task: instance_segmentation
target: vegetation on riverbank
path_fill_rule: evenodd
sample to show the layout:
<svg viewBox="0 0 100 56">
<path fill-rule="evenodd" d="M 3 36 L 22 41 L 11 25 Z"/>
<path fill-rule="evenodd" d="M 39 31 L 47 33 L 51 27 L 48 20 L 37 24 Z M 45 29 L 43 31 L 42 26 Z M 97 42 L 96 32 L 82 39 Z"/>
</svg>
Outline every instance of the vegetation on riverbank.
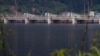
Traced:
<svg viewBox="0 0 100 56">
<path fill-rule="evenodd" d="M 100 47 L 99 49 L 100 45 L 99 41 L 100 43 L 99 36 L 99 31 L 98 33 L 97 31 L 95 36 L 91 41 L 90 46 L 88 52 L 83 52 L 85 51 L 79 50 L 78 52 L 73 49 L 68 49 L 64 48 L 57 50 L 59 49 L 57 49 L 52 52 L 51 51 L 51 56 L 69 56 L 73 54 L 76 56 L 100 56 Z"/>
</svg>

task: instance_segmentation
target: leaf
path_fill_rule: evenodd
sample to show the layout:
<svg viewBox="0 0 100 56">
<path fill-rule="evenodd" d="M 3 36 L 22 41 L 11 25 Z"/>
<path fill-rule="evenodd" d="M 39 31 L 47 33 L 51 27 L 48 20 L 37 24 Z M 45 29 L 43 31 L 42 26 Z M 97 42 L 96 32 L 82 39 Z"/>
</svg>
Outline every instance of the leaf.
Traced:
<svg viewBox="0 0 100 56">
<path fill-rule="evenodd" d="M 1 38 L 0 40 L 0 45 L 4 44 L 3 43 L 3 40 Z"/>
<path fill-rule="evenodd" d="M 0 45 L 0 51 L 4 48 L 2 47 L 4 46 Z"/>
<path fill-rule="evenodd" d="M 30 54 L 32 54 L 30 49 L 27 56 L 33 56 Z"/>
<path fill-rule="evenodd" d="M 92 46 L 91 48 L 92 49 L 90 50 L 95 52 L 95 55 L 100 56 L 100 51 L 96 46 Z"/>
<path fill-rule="evenodd" d="M 7 19 L 7 14 L 5 13 L 3 13 L 2 16 L 4 19 Z"/>
</svg>

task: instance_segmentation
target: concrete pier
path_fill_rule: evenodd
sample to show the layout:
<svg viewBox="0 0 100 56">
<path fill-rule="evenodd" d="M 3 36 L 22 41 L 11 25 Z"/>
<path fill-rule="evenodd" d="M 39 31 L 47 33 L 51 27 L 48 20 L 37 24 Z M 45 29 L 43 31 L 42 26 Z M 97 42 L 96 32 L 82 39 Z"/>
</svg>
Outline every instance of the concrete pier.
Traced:
<svg viewBox="0 0 100 56">
<path fill-rule="evenodd" d="M 99 25 L 100 23 L 100 17 L 99 19 Z"/>
<path fill-rule="evenodd" d="M 24 20 L 25 24 L 28 24 L 29 22 L 28 18 L 24 18 L 26 19 Z"/>
<path fill-rule="evenodd" d="M 8 23 L 8 20 L 4 18 L 3 20 L 5 25 L 6 24 Z"/>
<path fill-rule="evenodd" d="M 47 19 L 47 23 L 50 24 L 52 23 L 49 13 L 48 12 Z"/>
<path fill-rule="evenodd" d="M 72 17 L 72 24 L 76 24 L 76 18 L 74 17 Z"/>
</svg>

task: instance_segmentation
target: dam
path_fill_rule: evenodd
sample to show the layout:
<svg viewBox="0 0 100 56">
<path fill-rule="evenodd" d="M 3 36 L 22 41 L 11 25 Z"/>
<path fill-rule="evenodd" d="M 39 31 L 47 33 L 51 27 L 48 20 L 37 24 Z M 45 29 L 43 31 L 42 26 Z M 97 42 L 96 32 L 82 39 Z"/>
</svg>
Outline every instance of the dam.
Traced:
<svg viewBox="0 0 100 56">
<path fill-rule="evenodd" d="M 50 24 L 55 23 L 59 24 L 60 23 L 73 24 L 80 24 L 84 23 L 82 24 L 88 23 L 95 24 L 93 23 L 100 24 L 100 17 L 91 16 L 87 16 L 87 15 L 79 17 L 75 16 L 53 16 L 48 13 L 46 14 L 48 15 L 42 16 L 44 15 L 40 16 L 42 15 L 36 15 L 28 16 L 30 15 L 16 16 L 12 16 L 14 17 L 9 16 L 5 18 L 3 16 L 0 21 L 0 22 L 5 24 L 10 23 L 23 23 L 27 24 L 32 23 L 45 23 Z"/>
</svg>

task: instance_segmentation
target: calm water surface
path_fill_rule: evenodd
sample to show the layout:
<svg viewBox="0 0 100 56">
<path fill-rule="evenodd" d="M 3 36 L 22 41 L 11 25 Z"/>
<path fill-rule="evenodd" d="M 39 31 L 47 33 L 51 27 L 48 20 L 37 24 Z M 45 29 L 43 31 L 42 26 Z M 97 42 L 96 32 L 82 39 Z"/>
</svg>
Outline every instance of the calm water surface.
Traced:
<svg viewBox="0 0 100 56">
<path fill-rule="evenodd" d="M 75 25 L 67 24 L 53 24 L 49 25 L 45 24 L 26 24 L 28 25 L 22 24 L 8 24 L 7 27 L 7 29 L 12 29 L 14 32 L 10 34 L 10 36 L 8 40 L 9 40 L 9 45 L 14 53 L 17 55 L 15 56 L 27 56 L 28 52 L 31 51 L 32 55 L 33 56 L 50 56 L 50 53 L 56 49 L 67 48 L 72 48 L 76 49 L 76 52 L 80 47 L 80 42 L 84 34 L 85 30 L 85 26 L 84 24 L 80 25 L 80 24 Z M 86 43 L 84 49 L 85 50 L 87 51 L 89 49 L 89 45 L 91 41 L 92 38 L 96 36 L 95 35 L 96 31 L 99 31 L 100 29 L 100 25 L 96 24 L 92 25 L 93 24 L 89 24 L 88 28 L 88 32 L 86 38 Z"/>
</svg>

